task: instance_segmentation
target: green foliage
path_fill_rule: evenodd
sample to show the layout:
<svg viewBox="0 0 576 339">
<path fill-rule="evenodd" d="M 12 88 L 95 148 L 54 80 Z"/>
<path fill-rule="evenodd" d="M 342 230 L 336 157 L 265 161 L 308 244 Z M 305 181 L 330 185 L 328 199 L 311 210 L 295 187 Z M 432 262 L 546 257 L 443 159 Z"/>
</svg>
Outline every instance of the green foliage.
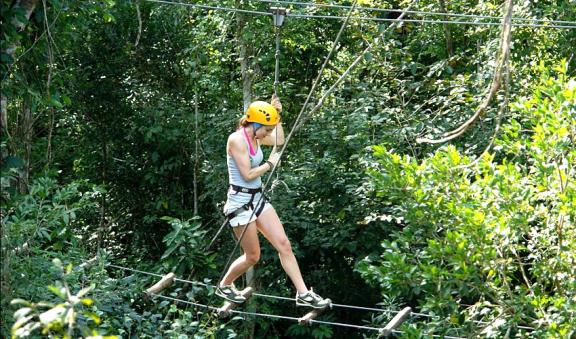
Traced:
<svg viewBox="0 0 576 339">
<path fill-rule="evenodd" d="M 287 333 L 291 338 L 317 338 L 315 339 L 331 338 L 334 334 L 332 329 L 329 327 L 324 325 L 311 328 L 304 327 L 296 324 L 289 327 Z"/>
<path fill-rule="evenodd" d="M 574 184 L 576 152 L 573 146 L 575 134 L 576 81 L 565 76 L 566 64 L 555 68 L 559 75 L 555 78 L 545 74 L 531 97 L 518 100 L 512 107 L 514 116 L 523 122 L 513 119 L 505 126 L 495 154 L 485 155 L 475 165 L 452 146 L 441 149 L 431 156 L 421 161 L 389 151 L 379 145 L 373 149 L 377 162 L 369 171 L 375 195 L 383 204 L 394 206 L 387 210 L 398 223 L 390 239 L 383 241 L 378 255 L 365 259 L 357 268 L 366 279 L 379 287 L 384 295 L 419 305 L 422 309 L 439 315 L 447 321 L 427 328 L 450 332 L 450 326 L 467 326 L 480 319 L 493 325 L 469 329 L 489 337 L 498 337 L 510 331 L 527 334 L 519 325 L 535 327 L 539 335 L 551 337 L 570 337 L 575 324 L 576 302 L 574 291 L 576 273 L 573 262 L 576 252 L 575 232 L 576 188 Z M 462 309 L 466 303 L 473 306 Z"/>
<path fill-rule="evenodd" d="M 84 220 L 76 218 L 79 211 L 87 210 L 96 206 L 95 200 L 102 191 L 95 186 L 90 190 L 86 190 L 87 182 L 77 181 L 62 187 L 52 176 L 44 176 L 35 180 L 29 188 L 29 193 L 15 196 L 7 202 L 2 218 L 3 232 L 3 243 L 7 249 L 19 251 L 32 246 L 37 243 L 43 246 L 49 245 L 54 249 L 58 250 L 69 244 L 78 242 L 82 237 L 82 232 L 73 232 L 74 226 L 78 226 L 80 230 Z"/>
<path fill-rule="evenodd" d="M 101 321 L 99 316 L 89 310 L 94 300 L 84 297 L 95 287 L 92 285 L 83 289 L 73 296 L 66 280 L 67 276 L 71 274 L 73 265 L 69 264 L 65 267 L 59 259 L 54 259 L 53 263 L 61 277 L 55 284 L 47 287 L 58 298 L 58 302 L 31 302 L 20 299 L 13 299 L 11 305 L 23 305 L 14 314 L 15 322 L 12 328 L 12 338 L 28 337 L 38 330 L 45 336 L 52 338 L 91 338 L 96 337 L 113 339 L 117 336 L 102 336 L 96 331 L 95 326 L 99 325 Z"/>
<path fill-rule="evenodd" d="M 15 296 L 22 298 L 44 297 L 43 286 L 47 285 L 43 279 L 48 278 L 42 274 L 36 275 L 32 272 L 45 272 L 50 266 L 45 260 L 40 259 L 43 255 L 54 256 L 56 252 L 72 250 L 71 255 L 78 255 L 80 244 L 87 244 L 94 239 L 93 234 L 86 231 L 86 213 L 97 206 L 95 201 L 102 192 L 99 187 L 90 185 L 85 181 L 77 181 L 64 185 L 59 184 L 56 179 L 48 175 L 34 180 L 26 194 L 16 193 L 3 202 L 2 211 L 2 304 L 3 312 L 8 312 L 11 308 L 8 303 Z M 6 326 L 3 320 L 2 327 Z"/>
<path fill-rule="evenodd" d="M 202 225 L 199 217 L 195 217 L 188 221 L 182 221 L 176 218 L 166 217 L 161 218 L 168 222 L 172 227 L 172 232 L 168 233 L 163 239 L 166 249 L 161 258 L 169 270 L 178 274 L 200 268 L 207 269 L 208 267 L 215 268 L 214 261 L 215 254 L 206 253 L 203 249 L 206 245 L 204 239 L 207 231 L 202 229 Z"/>
</svg>

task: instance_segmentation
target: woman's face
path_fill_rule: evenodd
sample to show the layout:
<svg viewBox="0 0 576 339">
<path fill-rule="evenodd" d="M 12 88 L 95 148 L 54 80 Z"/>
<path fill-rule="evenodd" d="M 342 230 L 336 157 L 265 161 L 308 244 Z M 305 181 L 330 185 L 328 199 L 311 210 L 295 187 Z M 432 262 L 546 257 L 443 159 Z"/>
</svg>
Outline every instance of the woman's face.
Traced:
<svg viewBox="0 0 576 339">
<path fill-rule="evenodd" d="M 271 134 L 275 127 L 275 125 L 271 126 L 267 126 L 265 125 L 256 130 L 256 139 L 262 139 Z"/>
</svg>

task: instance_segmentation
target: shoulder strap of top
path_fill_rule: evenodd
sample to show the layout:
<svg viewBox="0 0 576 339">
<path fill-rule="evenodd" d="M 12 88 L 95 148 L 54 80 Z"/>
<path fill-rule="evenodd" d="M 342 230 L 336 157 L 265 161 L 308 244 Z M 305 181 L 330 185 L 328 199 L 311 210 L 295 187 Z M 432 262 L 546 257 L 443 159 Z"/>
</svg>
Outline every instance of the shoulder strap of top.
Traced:
<svg viewBox="0 0 576 339">
<path fill-rule="evenodd" d="M 255 156 L 257 152 L 254 149 L 249 137 L 246 131 L 246 128 L 243 128 L 244 136 L 245 136 L 245 140 L 249 147 L 249 151 L 251 156 Z"/>
</svg>

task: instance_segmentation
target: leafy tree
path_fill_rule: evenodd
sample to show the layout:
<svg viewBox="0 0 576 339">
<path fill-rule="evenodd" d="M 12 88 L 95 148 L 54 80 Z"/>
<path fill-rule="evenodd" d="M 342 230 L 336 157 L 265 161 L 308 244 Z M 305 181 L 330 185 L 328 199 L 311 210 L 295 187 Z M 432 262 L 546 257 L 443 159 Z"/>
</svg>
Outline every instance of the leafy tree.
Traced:
<svg viewBox="0 0 576 339">
<path fill-rule="evenodd" d="M 575 80 L 566 76 L 566 63 L 556 66 L 557 77 L 550 76 L 541 63 L 540 70 L 543 74 L 531 97 L 519 100 L 512 106 L 514 117 L 505 127 L 496 153 L 485 155 L 477 164 L 450 145 L 421 161 L 377 146 L 374 150 L 376 162 L 370 169 L 374 197 L 382 203 L 380 218 L 397 220 L 389 226 L 394 229 L 390 237 L 382 242 L 382 249 L 359 265 L 358 270 L 366 279 L 380 288 L 385 297 L 415 305 L 439 316 L 439 321 L 414 325 L 422 329 L 454 333 L 451 328 L 464 326 L 470 333 L 496 338 L 507 333 L 528 334 L 522 326 L 535 327 L 534 336 L 567 337 L 573 335 L 575 306 L 572 285 L 576 273 L 572 261 L 576 252 L 574 216 L 574 186 L 570 179 L 574 176 L 574 110 L 576 103 Z"/>
</svg>

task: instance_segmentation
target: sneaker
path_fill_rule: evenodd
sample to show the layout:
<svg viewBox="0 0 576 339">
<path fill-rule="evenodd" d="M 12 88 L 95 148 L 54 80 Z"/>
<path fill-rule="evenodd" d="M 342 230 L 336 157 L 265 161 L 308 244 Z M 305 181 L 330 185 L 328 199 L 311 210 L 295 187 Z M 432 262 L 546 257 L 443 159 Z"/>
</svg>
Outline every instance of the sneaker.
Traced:
<svg viewBox="0 0 576 339">
<path fill-rule="evenodd" d="M 320 296 L 314 292 L 311 288 L 307 293 L 301 295 L 297 292 L 296 299 L 296 306 L 306 306 L 318 309 L 322 309 L 327 307 L 331 307 L 331 300 L 327 298 L 325 299 Z"/>
<path fill-rule="evenodd" d="M 240 304 L 245 302 L 246 298 L 237 290 L 233 284 L 225 286 L 227 285 L 218 286 L 217 290 L 216 291 L 216 295 L 217 295 L 225 299 L 234 303 Z"/>
</svg>

